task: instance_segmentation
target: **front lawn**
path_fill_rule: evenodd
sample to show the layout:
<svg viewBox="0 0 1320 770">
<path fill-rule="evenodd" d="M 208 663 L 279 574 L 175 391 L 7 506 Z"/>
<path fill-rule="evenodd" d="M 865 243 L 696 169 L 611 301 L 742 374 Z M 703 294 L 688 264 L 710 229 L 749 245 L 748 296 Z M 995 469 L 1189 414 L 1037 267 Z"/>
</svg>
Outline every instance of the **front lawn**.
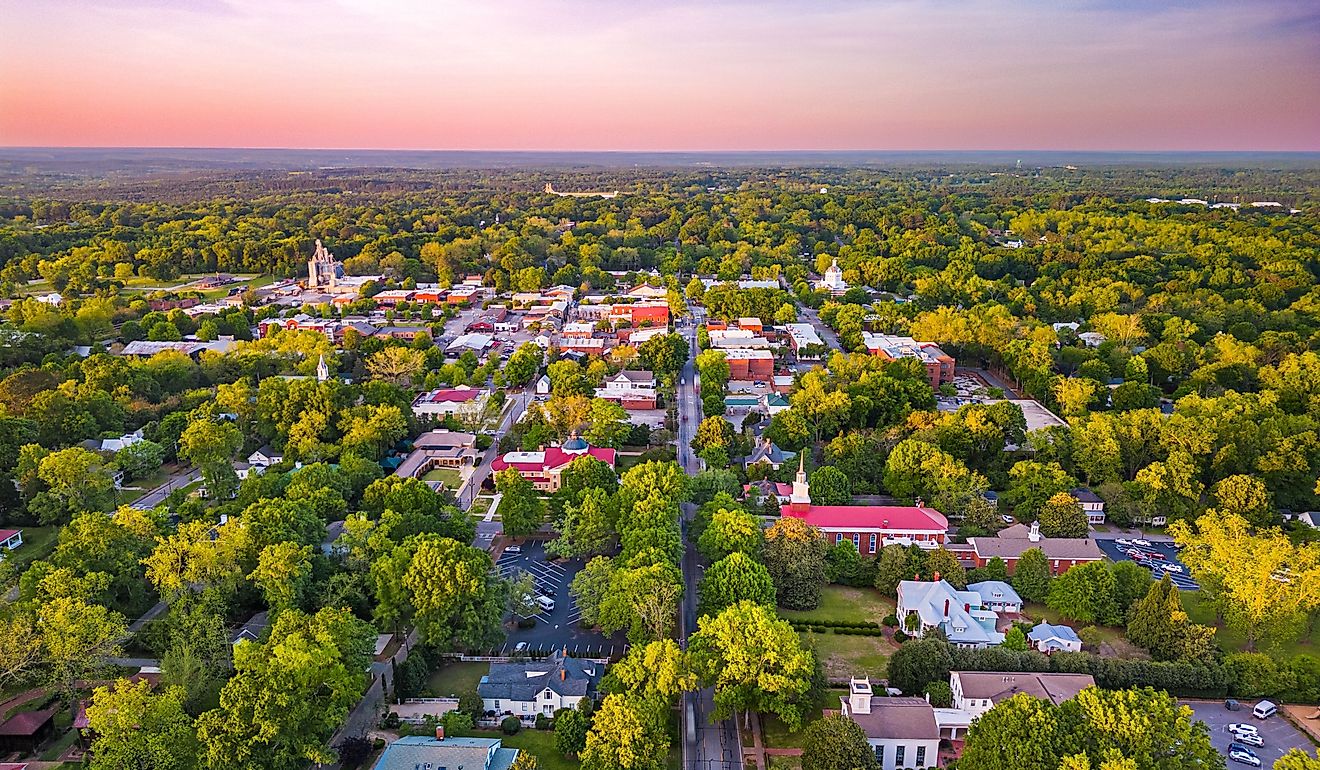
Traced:
<svg viewBox="0 0 1320 770">
<path fill-rule="evenodd" d="M 829 689 L 824 692 L 820 698 L 807 709 L 803 716 L 801 729 L 794 731 L 789 730 L 787 725 L 774 715 L 768 714 L 761 714 L 762 736 L 764 746 L 768 748 L 798 748 L 802 746 L 803 736 L 807 726 L 820 718 L 824 709 L 838 710 L 840 706 L 840 697 L 847 697 L 847 691 L 842 689 Z"/>
<path fill-rule="evenodd" d="M 548 730 L 521 729 L 517 734 L 509 736 L 497 731 L 472 730 L 468 734 L 473 737 L 500 738 L 505 748 L 516 748 L 537 758 L 541 770 L 577 770 L 581 766 L 577 761 L 567 759 L 556 749 L 554 731 Z"/>
<path fill-rule="evenodd" d="M 897 648 L 884 636 L 865 636 L 848 634 L 799 632 L 804 644 L 813 647 L 817 655 L 821 657 L 827 678 L 831 681 L 845 681 L 854 676 L 868 676 L 874 682 L 886 678 L 888 659 Z"/>
<path fill-rule="evenodd" d="M 475 691 L 481 677 L 489 672 L 489 664 L 482 662 L 463 662 L 455 660 L 446 663 L 430 674 L 427 683 L 427 689 L 437 697 L 445 697 L 458 696 L 465 692 Z"/>
<path fill-rule="evenodd" d="M 479 496 L 474 499 L 467 512 L 474 517 L 484 517 L 489 510 L 493 501 L 493 497 Z"/>
<path fill-rule="evenodd" d="M 881 595 L 875 588 L 860 588 L 837 585 L 826 585 L 822 592 L 821 604 L 815 609 L 807 611 L 779 610 L 779 614 L 783 619 L 805 622 L 819 621 L 850 622 L 858 623 L 865 622 L 881 623 L 885 617 L 895 612 L 896 605 L 895 601 Z"/>
<path fill-rule="evenodd" d="M 461 484 L 461 475 L 458 470 L 451 468 L 435 468 L 425 474 L 422 478 L 423 481 L 430 481 L 441 482 L 447 489 L 456 490 Z"/>
</svg>

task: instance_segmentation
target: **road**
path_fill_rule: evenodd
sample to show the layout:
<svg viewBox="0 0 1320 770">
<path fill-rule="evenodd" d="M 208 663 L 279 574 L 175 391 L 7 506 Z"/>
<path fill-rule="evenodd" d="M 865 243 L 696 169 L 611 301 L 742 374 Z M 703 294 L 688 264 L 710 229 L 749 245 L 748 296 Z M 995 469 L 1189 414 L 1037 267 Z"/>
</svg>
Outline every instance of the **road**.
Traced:
<svg viewBox="0 0 1320 770">
<path fill-rule="evenodd" d="M 193 469 L 183 474 L 172 476 L 167 482 L 145 494 L 132 504 L 133 508 L 140 510 L 149 510 L 161 504 L 169 494 L 176 489 L 184 487 L 200 479 L 202 473 L 197 469 Z"/>
<path fill-rule="evenodd" d="M 835 332 L 820 320 L 817 311 L 802 304 L 798 309 L 799 322 L 812 324 L 824 343 L 832 350 L 844 350 Z"/>
<path fill-rule="evenodd" d="M 509 390 L 509 401 L 511 402 L 492 437 L 493 441 L 491 449 L 487 451 L 481 463 L 475 467 L 457 493 L 457 499 L 461 508 L 467 510 L 480 491 L 483 483 L 490 476 L 492 463 L 499 456 L 498 445 L 500 440 L 522 416 L 534 394 L 534 383 L 523 390 Z"/>
<path fill-rule="evenodd" d="M 738 770 L 743 766 L 740 740 L 734 719 L 712 722 L 711 715 L 714 711 L 713 688 L 706 688 L 697 692 L 684 694 L 682 702 L 684 765 L 688 770 Z M 681 372 L 677 395 L 679 418 L 677 455 L 680 463 L 689 477 L 702 471 L 703 462 L 691 452 L 690 443 L 703 413 L 696 387 L 694 361 L 697 350 L 694 329 L 689 327 L 681 330 L 691 346 L 689 360 Z M 685 587 L 680 616 L 680 631 L 684 641 L 696 628 L 697 584 L 702 567 L 696 549 L 689 544 L 682 563 Z M 685 503 L 682 507 L 685 542 L 687 530 L 696 511 L 696 506 Z M 693 739 L 689 739 L 687 720 L 692 722 Z"/>
</svg>

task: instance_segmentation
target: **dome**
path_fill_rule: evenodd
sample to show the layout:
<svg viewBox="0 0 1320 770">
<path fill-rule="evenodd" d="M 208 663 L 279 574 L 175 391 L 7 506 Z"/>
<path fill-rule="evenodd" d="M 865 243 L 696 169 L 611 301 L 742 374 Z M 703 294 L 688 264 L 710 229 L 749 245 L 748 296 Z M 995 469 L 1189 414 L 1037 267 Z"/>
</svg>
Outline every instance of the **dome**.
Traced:
<svg viewBox="0 0 1320 770">
<path fill-rule="evenodd" d="M 586 452 L 589 447 L 588 441 L 577 436 L 573 436 L 563 443 L 561 449 L 566 452 Z"/>
</svg>

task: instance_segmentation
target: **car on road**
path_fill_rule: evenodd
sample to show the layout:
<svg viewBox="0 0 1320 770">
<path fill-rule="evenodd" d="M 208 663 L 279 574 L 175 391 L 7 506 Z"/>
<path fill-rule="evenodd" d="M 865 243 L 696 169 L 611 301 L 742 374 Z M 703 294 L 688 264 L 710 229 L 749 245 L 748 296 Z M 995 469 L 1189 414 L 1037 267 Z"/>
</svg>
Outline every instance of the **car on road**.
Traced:
<svg viewBox="0 0 1320 770">
<path fill-rule="evenodd" d="M 1226 731 L 1237 734 L 1258 734 L 1259 732 L 1258 728 L 1252 724 L 1244 723 L 1232 723 L 1226 726 Z"/>
<path fill-rule="evenodd" d="M 1261 767 L 1262 763 L 1259 757 L 1250 751 L 1240 750 L 1230 750 L 1229 757 L 1234 762 L 1255 767 Z"/>
</svg>

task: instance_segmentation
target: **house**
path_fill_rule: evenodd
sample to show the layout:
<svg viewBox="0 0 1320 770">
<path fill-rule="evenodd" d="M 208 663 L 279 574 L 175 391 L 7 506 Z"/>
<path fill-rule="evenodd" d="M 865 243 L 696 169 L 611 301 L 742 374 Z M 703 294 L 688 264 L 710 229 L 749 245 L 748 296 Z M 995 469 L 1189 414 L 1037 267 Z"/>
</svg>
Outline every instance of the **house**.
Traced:
<svg viewBox="0 0 1320 770">
<path fill-rule="evenodd" d="M 51 736 L 54 730 L 54 716 L 61 709 L 56 705 L 42 710 L 22 711 L 16 713 L 0 724 L 0 751 L 6 754 L 13 752 L 28 754 L 33 752 Z"/>
<path fill-rule="evenodd" d="M 479 414 L 485 406 L 487 394 L 485 390 L 475 389 L 465 385 L 461 385 L 454 388 L 437 389 L 419 394 L 412 403 L 412 411 L 419 417 L 437 417 L 451 415 L 472 415 Z"/>
<path fill-rule="evenodd" d="M 975 718 L 990 710 L 993 706 L 1020 693 L 1048 701 L 1057 706 L 1074 697 L 1084 689 L 1095 686 L 1094 678 L 1088 674 L 1069 674 L 1034 672 L 977 672 L 955 671 L 950 673 L 950 688 L 952 692 L 952 707 L 969 713 Z"/>
<path fill-rule="evenodd" d="M 789 337 L 790 345 L 795 355 L 801 360 L 818 360 L 822 357 L 818 352 L 810 351 L 806 354 L 802 353 L 803 348 L 812 347 L 824 347 L 824 343 L 814 327 L 808 323 L 789 323 L 783 327 Z"/>
<path fill-rule="evenodd" d="M 558 651 L 548 657 L 537 661 L 491 663 L 488 674 L 482 677 L 477 687 L 477 693 L 482 699 L 484 712 L 497 718 L 513 715 L 530 722 L 540 713 L 551 717 L 559 708 L 574 708 L 583 698 L 590 697 L 605 666 L 588 659 L 569 657 Z"/>
<path fill-rule="evenodd" d="M 956 361 L 933 342 L 920 342 L 911 337 L 863 332 L 863 342 L 870 353 L 889 361 L 910 358 L 920 361 L 926 369 L 928 379 L 933 389 L 938 389 L 941 385 L 954 382 L 956 373 Z"/>
<path fill-rule="evenodd" d="M 837 543 L 846 538 L 852 540 L 861 555 L 874 555 L 887 544 L 914 545 L 931 551 L 945 542 L 948 528 L 947 519 L 939 511 L 923 506 L 824 506 L 811 504 L 808 483 L 804 469 L 804 454 L 800 454 L 800 468 L 793 484 L 789 504 L 783 510 L 783 515 L 799 518 L 820 529 L 828 542 Z"/>
<path fill-rule="evenodd" d="M 1089 488 L 1079 487 L 1069 492 L 1080 504 L 1087 517 L 1089 524 L 1094 525 L 1103 524 L 1105 520 L 1105 501 Z"/>
<path fill-rule="evenodd" d="M 265 444 L 256 450 L 249 456 L 247 461 L 250 465 L 264 468 L 281 463 L 285 460 L 284 453 L 275 450 L 269 444 Z"/>
<path fill-rule="evenodd" d="M 921 768 L 937 766 L 940 734 L 934 710 L 929 702 L 920 698 L 874 697 L 869 678 L 855 678 L 850 679 L 849 696 L 840 698 L 842 715 L 850 719 L 861 728 L 874 751 L 880 770 L 896 770 L 900 768 Z"/>
<path fill-rule="evenodd" d="M 0 529 L 0 547 L 7 551 L 11 551 L 23 545 L 22 531 L 17 529 Z M 1 561 L 4 555 L 0 555 Z"/>
<path fill-rule="evenodd" d="M 765 497 L 774 497 L 780 505 L 786 505 L 791 499 L 792 485 L 784 483 L 765 480 L 752 481 L 743 487 L 744 499 L 750 498 L 752 490 L 756 490 L 758 496 Z"/>
<path fill-rule="evenodd" d="M 478 454 L 475 434 L 441 429 L 425 432 L 414 441 L 412 453 L 395 469 L 394 475 L 404 478 L 419 478 L 435 468 L 458 468 L 474 465 Z"/>
<path fill-rule="evenodd" d="M 649 371 L 625 370 L 605 380 L 603 388 L 596 389 L 596 397 L 617 402 L 627 410 L 655 409 L 657 401 L 655 376 Z"/>
<path fill-rule="evenodd" d="M 1077 335 L 1079 340 L 1083 342 L 1086 347 L 1091 348 L 1097 348 L 1106 341 L 1106 337 L 1102 334 L 1097 332 L 1084 332 Z"/>
<path fill-rule="evenodd" d="M 261 611 L 252 616 L 231 634 L 230 641 L 231 645 L 236 645 L 243 641 L 260 642 L 269 625 L 269 612 Z"/>
<path fill-rule="evenodd" d="M 771 417 L 790 408 L 790 403 L 785 397 L 778 393 L 770 392 L 761 396 L 760 403 L 761 410 Z"/>
<path fill-rule="evenodd" d="M 125 434 L 117 438 L 107 439 L 92 439 L 82 442 L 82 446 L 94 451 L 109 452 L 113 453 L 144 440 L 143 432 L 141 428 L 133 432 Z"/>
<path fill-rule="evenodd" d="M 654 299 L 663 300 L 667 298 L 668 294 L 668 289 L 664 287 L 651 286 L 647 284 L 641 284 L 627 291 L 627 296 L 642 299 Z"/>
<path fill-rule="evenodd" d="M 1030 645 L 1041 652 L 1048 654 L 1057 651 L 1081 652 L 1082 643 L 1076 632 L 1072 628 L 1065 625 L 1053 625 L 1046 622 L 1041 622 L 1033 628 L 1027 635 Z"/>
<path fill-rule="evenodd" d="M 490 348 L 494 341 L 493 335 L 482 333 L 466 333 L 457 337 L 446 346 L 446 354 L 452 356 L 458 356 L 470 351 L 480 355 Z"/>
<path fill-rule="evenodd" d="M 939 628 L 944 632 L 950 643 L 963 647 L 979 648 L 1002 644 L 1005 635 L 997 631 L 998 614 L 984 606 L 980 595 L 972 591 L 960 591 L 938 576 L 932 581 L 903 581 L 899 583 L 896 615 L 902 628 L 912 636 L 923 637 L 932 629 Z"/>
<path fill-rule="evenodd" d="M 547 375 L 543 374 L 537 381 L 535 388 L 535 393 L 538 395 L 549 395 L 551 392 L 551 383 Z"/>
<path fill-rule="evenodd" d="M 1040 535 L 1038 522 L 1034 522 L 1029 528 L 1019 523 L 1005 528 L 994 537 L 969 537 L 966 544 L 951 545 L 947 548 L 969 567 L 985 567 L 995 556 L 1004 561 L 1009 573 L 1013 573 L 1020 555 L 1031 548 L 1038 548 L 1046 555 L 1052 575 L 1057 575 L 1076 565 L 1103 559 L 1104 555 L 1095 542 L 1087 538 L 1047 538 Z"/>
<path fill-rule="evenodd" d="M 509 452 L 494 460 L 491 465 L 492 472 L 497 473 L 508 468 L 514 468 L 540 491 L 553 493 L 560 488 L 563 469 L 573 460 L 580 456 L 591 456 L 614 468 L 616 460 L 616 450 L 611 448 L 593 447 L 585 440 L 574 435 L 558 447 L 549 447 L 540 451 L 526 452 Z"/>
<path fill-rule="evenodd" d="M 967 590 L 978 594 L 981 598 L 983 606 L 997 613 L 1010 613 L 1021 614 L 1023 601 L 1013 587 L 1004 581 L 989 580 L 967 585 Z"/>
<path fill-rule="evenodd" d="M 755 446 L 751 454 L 744 458 L 744 466 L 749 468 L 759 463 L 766 463 L 774 470 L 778 470 L 784 462 L 788 459 L 788 455 L 779 447 L 768 439 L 764 439 Z M 784 496 L 787 498 L 791 496 L 791 486 L 787 484 L 781 484 L 782 487 L 790 491 Z"/>
<path fill-rule="evenodd" d="M 401 738 L 388 745 L 374 766 L 374 770 L 419 770 L 425 768 L 432 770 L 508 770 L 519 755 L 519 749 L 503 748 L 501 738 L 471 738 L 445 737 L 443 727 L 438 727 L 435 736 L 409 736 Z"/>
</svg>

